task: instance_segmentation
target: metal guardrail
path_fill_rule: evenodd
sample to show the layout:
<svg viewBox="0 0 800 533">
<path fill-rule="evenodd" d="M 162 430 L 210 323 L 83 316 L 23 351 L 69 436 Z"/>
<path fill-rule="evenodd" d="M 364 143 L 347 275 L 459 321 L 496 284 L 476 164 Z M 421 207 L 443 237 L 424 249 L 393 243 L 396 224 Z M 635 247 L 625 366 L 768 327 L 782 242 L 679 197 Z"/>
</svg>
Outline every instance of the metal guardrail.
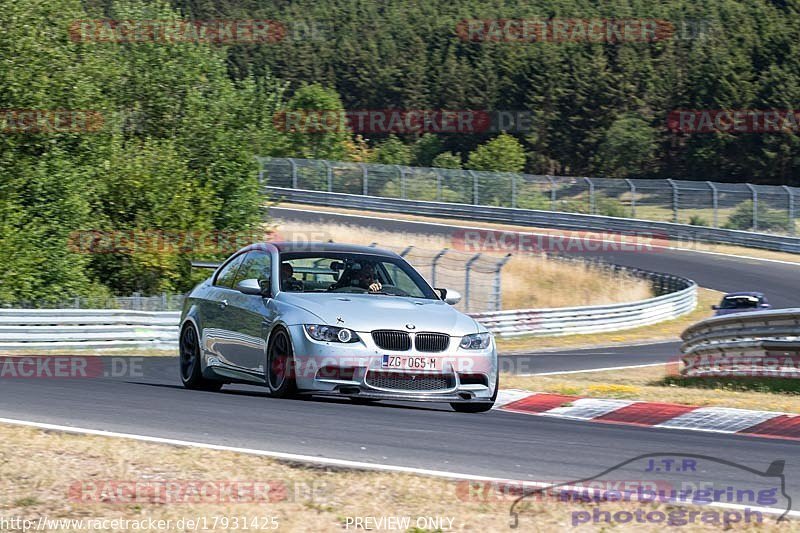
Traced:
<svg viewBox="0 0 800 533">
<path fill-rule="evenodd" d="M 619 331 L 649 325 L 676 318 L 693 310 L 697 304 L 697 286 L 693 281 L 680 277 L 648 273 L 652 278 L 662 276 L 666 279 L 653 279 L 654 283 L 670 287 L 677 290 L 642 301 L 609 305 L 588 306 L 548 309 L 533 309 L 470 314 L 492 332 L 503 337 L 527 335 L 554 336 Z"/>
<path fill-rule="evenodd" d="M 654 240 L 716 243 L 737 245 L 754 248 L 795 253 L 800 253 L 800 238 L 787 236 L 673 223 L 593 215 L 455 203 L 426 201 L 295 189 L 269 186 L 263 188 L 276 199 L 297 203 L 383 212 L 402 213 L 444 218 L 452 218 L 568 230 L 650 235 Z"/>
<path fill-rule="evenodd" d="M 683 344 L 682 349 L 683 354 L 681 373 L 687 376 L 706 377 L 745 376 L 800 377 L 800 308 L 746 312 L 710 318 L 693 325 L 682 333 Z"/>
<path fill-rule="evenodd" d="M 0 309 L 0 350 L 92 349 L 132 347 L 143 348 L 177 348 L 179 312 L 143 312 L 119 310 L 33 309 Z M 471 315 L 493 332 L 501 336 L 530 335 L 560 335 L 623 330 L 668 320 L 689 312 L 696 306 L 696 284 L 690 280 L 673 276 L 648 273 L 651 277 L 655 276 L 654 284 L 669 290 L 679 290 L 638 302 L 599 306 L 475 313 Z"/>
<path fill-rule="evenodd" d="M 135 347 L 140 348 L 177 348 L 179 312 L 147 312 L 105 309 L 0 309 L 0 350 L 87 349 Z"/>
</svg>

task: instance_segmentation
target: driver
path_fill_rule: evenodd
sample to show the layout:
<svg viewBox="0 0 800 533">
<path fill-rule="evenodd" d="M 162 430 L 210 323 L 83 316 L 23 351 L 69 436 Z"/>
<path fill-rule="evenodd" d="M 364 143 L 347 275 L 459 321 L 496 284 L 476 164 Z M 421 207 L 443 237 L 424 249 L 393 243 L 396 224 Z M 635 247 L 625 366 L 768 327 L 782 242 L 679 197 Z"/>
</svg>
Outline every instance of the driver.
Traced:
<svg viewBox="0 0 800 533">
<path fill-rule="evenodd" d="M 377 279 L 374 267 L 372 264 L 367 263 L 362 265 L 362 268 L 355 272 L 353 279 L 353 285 L 369 290 L 371 292 L 378 292 L 382 289 L 382 285 Z"/>
<path fill-rule="evenodd" d="M 304 285 L 302 281 L 293 278 L 294 271 L 292 265 L 284 262 L 280 266 L 280 283 L 282 291 L 304 291 Z"/>
<path fill-rule="evenodd" d="M 361 288 L 370 292 L 378 292 L 382 290 L 382 285 L 377 279 L 374 266 L 369 263 L 363 262 L 361 263 L 351 263 L 342 275 L 337 283 L 331 286 L 329 290 L 335 290 L 347 287 L 354 287 Z"/>
</svg>

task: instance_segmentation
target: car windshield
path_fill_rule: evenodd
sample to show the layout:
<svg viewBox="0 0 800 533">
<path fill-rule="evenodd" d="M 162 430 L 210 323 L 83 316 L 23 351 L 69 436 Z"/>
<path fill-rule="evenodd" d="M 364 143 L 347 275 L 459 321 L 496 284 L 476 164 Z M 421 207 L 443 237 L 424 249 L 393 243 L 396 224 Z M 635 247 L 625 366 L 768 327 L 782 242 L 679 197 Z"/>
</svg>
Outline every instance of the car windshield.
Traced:
<svg viewBox="0 0 800 533">
<path fill-rule="evenodd" d="M 432 299 L 438 299 L 434 292 L 418 273 L 403 259 L 369 254 L 330 252 L 293 252 L 282 254 L 280 258 L 281 290 L 291 292 L 316 293 L 327 292 L 383 295 Z"/>
<path fill-rule="evenodd" d="M 728 296 L 723 299 L 720 308 L 723 309 L 732 309 L 755 308 L 758 306 L 759 300 L 757 296 L 743 295 L 737 296 Z"/>
</svg>

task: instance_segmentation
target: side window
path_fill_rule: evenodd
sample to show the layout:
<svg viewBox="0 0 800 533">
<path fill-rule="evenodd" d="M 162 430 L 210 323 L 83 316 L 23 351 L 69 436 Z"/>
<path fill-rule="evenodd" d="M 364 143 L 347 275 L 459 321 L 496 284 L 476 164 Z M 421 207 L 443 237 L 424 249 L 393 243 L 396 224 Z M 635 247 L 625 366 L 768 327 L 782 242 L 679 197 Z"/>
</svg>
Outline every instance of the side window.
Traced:
<svg viewBox="0 0 800 533">
<path fill-rule="evenodd" d="M 268 252 L 261 250 L 255 250 L 247 253 L 246 257 L 241 267 L 235 277 L 234 286 L 243 280 L 248 279 L 257 279 L 261 282 L 270 279 L 271 275 L 271 257 Z"/>
<path fill-rule="evenodd" d="M 240 254 L 224 267 L 219 273 L 214 281 L 214 285 L 227 288 L 233 288 L 234 284 L 233 283 L 237 272 L 244 259 L 246 254 Z"/>
</svg>

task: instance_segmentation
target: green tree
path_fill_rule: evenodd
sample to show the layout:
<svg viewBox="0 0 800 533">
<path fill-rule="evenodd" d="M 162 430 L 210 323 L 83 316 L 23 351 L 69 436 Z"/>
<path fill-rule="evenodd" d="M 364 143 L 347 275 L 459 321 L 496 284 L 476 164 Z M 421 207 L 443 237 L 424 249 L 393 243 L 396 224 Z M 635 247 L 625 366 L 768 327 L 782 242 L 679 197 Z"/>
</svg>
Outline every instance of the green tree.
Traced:
<svg viewBox="0 0 800 533">
<path fill-rule="evenodd" d="M 466 167 L 473 170 L 517 172 L 522 172 L 525 165 L 525 151 L 520 142 L 512 135 L 504 133 L 480 146 L 474 151 L 469 154 Z"/>
<path fill-rule="evenodd" d="M 431 166 L 439 168 L 460 169 L 462 168 L 462 162 L 461 155 L 450 152 L 442 152 L 433 158 Z"/>
<path fill-rule="evenodd" d="M 598 169 L 605 177 L 625 178 L 643 175 L 652 162 L 656 146 L 654 131 L 646 121 L 636 116 L 623 116 L 614 121 L 606 133 L 597 155 Z"/>
<path fill-rule="evenodd" d="M 342 160 L 347 152 L 347 142 L 349 135 L 345 127 L 344 116 L 344 108 L 338 94 L 333 90 L 318 84 L 310 84 L 299 88 L 291 98 L 286 107 L 286 116 L 291 118 L 290 112 L 296 114 L 297 131 L 289 133 L 289 150 L 293 156 L 309 158 Z M 319 117 L 331 118 L 330 122 L 320 121 Z"/>
<path fill-rule="evenodd" d="M 419 138 L 413 145 L 413 163 L 418 166 L 422 166 L 427 167 L 432 166 L 432 162 L 437 155 L 442 152 L 442 141 L 438 136 L 430 133 L 426 133 Z"/>
<path fill-rule="evenodd" d="M 392 165 L 410 165 L 412 160 L 412 147 L 405 144 L 395 135 L 390 135 L 387 139 L 377 144 L 375 148 L 374 162 Z"/>
</svg>

